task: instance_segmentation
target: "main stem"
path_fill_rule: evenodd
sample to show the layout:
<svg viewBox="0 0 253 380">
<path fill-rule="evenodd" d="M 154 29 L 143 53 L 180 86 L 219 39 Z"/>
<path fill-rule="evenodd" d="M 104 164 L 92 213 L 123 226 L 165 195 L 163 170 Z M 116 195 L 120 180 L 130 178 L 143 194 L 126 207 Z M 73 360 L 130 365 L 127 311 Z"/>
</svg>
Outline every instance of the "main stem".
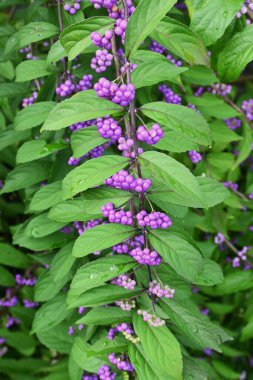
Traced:
<svg viewBox="0 0 253 380">
<path fill-rule="evenodd" d="M 57 9 L 58 17 L 60 32 L 62 32 L 63 28 L 62 16 L 61 9 L 61 0 L 57 0 Z M 67 58 L 63 57 L 64 76 L 65 77 L 66 77 L 67 71 L 67 64 L 66 59 Z"/>
</svg>

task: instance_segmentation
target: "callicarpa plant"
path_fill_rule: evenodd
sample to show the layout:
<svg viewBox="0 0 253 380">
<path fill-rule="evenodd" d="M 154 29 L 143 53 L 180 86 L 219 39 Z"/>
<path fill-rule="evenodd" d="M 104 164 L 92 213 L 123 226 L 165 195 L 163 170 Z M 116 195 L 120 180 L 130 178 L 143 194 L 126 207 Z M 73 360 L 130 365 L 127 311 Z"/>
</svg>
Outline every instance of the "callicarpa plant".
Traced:
<svg viewBox="0 0 253 380">
<path fill-rule="evenodd" d="M 1 0 L 0 5 L 0 204 L 1 208 L 0 273 L 0 380 L 7 380 L 249 380 L 253 380 L 253 136 L 253 0 Z"/>
</svg>

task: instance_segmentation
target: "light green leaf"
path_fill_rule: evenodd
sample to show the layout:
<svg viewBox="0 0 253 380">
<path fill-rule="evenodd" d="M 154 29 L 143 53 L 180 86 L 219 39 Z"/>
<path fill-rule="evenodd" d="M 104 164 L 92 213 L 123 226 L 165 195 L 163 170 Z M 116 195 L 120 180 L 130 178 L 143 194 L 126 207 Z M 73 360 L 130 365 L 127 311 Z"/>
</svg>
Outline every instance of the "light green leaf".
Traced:
<svg viewBox="0 0 253 380">
<path fill-rule="evenodd" d="M 15 130 L 20 131 L 26 130 L 37 126 L 41 124 L 45 121 L 49 114 L 53 109 L 56 105 L 56 103 L 52 101 L 44 101 L 46 102 L 42 102 L 36 103 L 28 107 L 26 107 L 22 110 L 18 112 L 14 120 L 14 126 Z"/>
<path fill-rule="evenodd" d="M 104 180 L 111 176 L 128 165 L 128 159 L 124 157 L 113 155 L 107 155 L 109 156 L 104 156 L 94 159 L 89 160 L 77 168 L 73 170 L 64 178 L 62 187 L 63 193 L 63 199 L 70 198 L 77 194 L 90 188 L 95 187 L 102 184 Z"/>
<path fill-rule="evenodd" d="M 58 40 L 51 46 L 46 59 L 48 63 L 53 63 L 57 62 L 66 56 L 66 53 L 63 47 L 60 42 L 60 40 Z"/>
<path fill-rule="evenodd" d="M 76 259 L 71 255 L 71 254 L 73 247 L 74 242 L 70 242 L 70 243 L 66 245 L 55 255 L 51 264 L 50 269 L 51 276 L 52 276 L 54 281 L 57 281 L 61 279 L 67 275 L 70 271 L 74 264 Z"/>
<path fill-rule="evenodd" d="M 127 27 L 125 39 L 125 51 L 126 55 L 131 57 L 135 52 L 141 44 L 144 39 L 154 30 L 159 22 L 173 6 L 176 1 L 174 0 L 141 0 L 138 5 L 135 11 L 130 18 Z"/>
<path fill-rule="evenodd" d="M 9 127 L 0 132 L 0 151 L 13 144 L 20 141 L 24 140 L 30 136 L 30 132 L 22 132 L 24 131 L 18 132 Z"/>
<path fill-rule="evenodd" d="M 58 27 L 52 24 L 44 22 L 33 22 L 28 24 L 21 27 L 17 35 L 19 48 L 25 47 L 26 46 L 34 42 L 37 42 L 54 36 L 58 34 L 60 32 L 59 31 Z"/>
<path fill-rule="evenodd" d="M 73 157 L 78 158 L 82 156 L 87 153 L 94 148 L 108 141 L 108 139 L 106 139 L 102 138 L 98 132 L 97 127 L 95 126 L 90 126 L 92 127 L 85 128 L 78 131 L 72 134 L 71 139 L 71 145 L 73 152 Z"/>
<path fill-rule="evenodd" d="M 122 111 L 122 108 L 120 106 L 109 101 L 98 97 L 94 90 L 86 90 L 88 91 L 83 91 L 76 94 L 69 99 L 63 101 L 56 106 L 49 115 L 43 125 L 42 130 L 58 130 L 66 127 L 78 122 L 90 120 L 96 118 L 114 114 Z"/>
<path fill-rule="evenodd" d="M 117 307 L 110 307 L 102 308 L 104 307 L 100 308 L 96 308 L 92 309 L 87 313 L 82 318 L 77 321 L 77 323 L 82 323 L 88 325 L 111 325 L 113 324 L 127 322 L 125 323 L 131 322 L 131 317 L 130 312 L 126 311 L 123 310 Z"/>
<path fill-rule="evenodd" d="M 88 230 L 77 239 L 74 246 L 72 254 L 76 257 L 82 257 L 94 252 L 102 250 L 113 246 L 134 236 L 136 230 L 132 227 L 118 224 L 111 223 L 107 224 L 99 225 L 93 228 Z"/>
<path fill-rule="evenodd" d="M 28 60 L 20 63 L 16 68 L 16 82 L 23 82 L 32 80 L 38 78 L 50 75 L 54 72 L 52 72 L 53 67 L 48 65 L 46 61 L 40 60 Z"/>
<path fill-rule="evenodd" d="M 29 258 L 23 253 L 12 246 L 6 243 L 0 243 L 0 253 L 1 251 L 0 258 L 0 264 L 3 264 L 7 266 L 18 268 L 24 268 L 28 267 L 30 263 L 31 263 Z"/>
<path fill-rule="evenodd" d="M 26 235 L 31 237 L 38 238 L 45 236 L 46 236 L 61 229 L 66 223 L 56 222 L 58 221 L 53 221 L 47 218 L 47 213 L 44 213 L 34 217 L 28 224 L 25 231 Z"/>
<path fill-rule="evenodd" d="M 62 185 L 62 181 L 58 181 L 44 186 L 35 193 L 33 197 L 29 206 L 29 210 L 34 211 L 43 211 L 60 202 L 62 197 L 62 191 L 61 189 Z"/>
<path fill-rule="evenodd" d="M 30 93 L 32 91 L 28 88 L 27 84 L 15 83 L 0 83 L 0 98 L 11 98 L 15 97 L 20 96 L 20 97 Z"/>
<path fill-rule="evenodd" d="M 17 152 L 16 161 L 18 164 L 32 161 L 43 158 L 56 152 L 60 150 L 65 149 L 67 145 L 64 143 L 57 143 L 47 144 L 46 141 L 41 139 L 41 140 L 28 141 L 23 144 L 19 149 Z"/>
<path fill-rule="evenodd" d="M 164 102 L 155 102 L 153 103 L 148 103 L 141 107 L 141 111 L 147 116 L 159 123 L 167 126 L 171 129 L 177 132 L 178 134 L 191 141 L 203 145 L 211 145 L 211 138 L 210 131 L 208 127 L 207 123 L 203 116 L 199 114 L 193 110 L 186 107 L 173 104 L 168 104 Z"/>
</svg>

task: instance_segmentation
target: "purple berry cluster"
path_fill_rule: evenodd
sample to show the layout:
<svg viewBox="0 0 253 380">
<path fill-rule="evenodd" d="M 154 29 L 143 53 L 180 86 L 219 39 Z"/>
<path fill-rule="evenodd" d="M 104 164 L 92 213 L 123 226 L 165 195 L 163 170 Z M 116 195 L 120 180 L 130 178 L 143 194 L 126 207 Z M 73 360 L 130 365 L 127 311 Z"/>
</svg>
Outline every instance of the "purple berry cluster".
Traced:
<svg viewBox="0 0 253 380">
<path fill-rule="evenodd" d="M 196 150 L 192 150 L 188 152 L 188 155 L 191 161 L 195 164 L 196 164 L 202 160 L 202 155 L 198 152 Z"/>
<path fill-rule="evenodd" d="M 144 244 L 144 236 L 142 235 L 138 236 L 136 236 L 132 239 L 128 240 L 127 241 L 122 243 L 115 246 L 113 246 L 113 251 L 120 254 L 125 253 L 129 253 L 129 251 L 133 248 L 139 247 Z"/>
<path fill-rule="evenodd" d="M 164 84 L 158 87 L 158 90 L 163 94 L 164 98 L 164 100 L 166 103 L 175 104 L 181 105 L 182 101 L 182 97 L 175 93 L 173 93 L 175 92 Z"/>
<path fill-rule="evenodd" d="M 130 311 L 130 310 L 135 308 L 136 307 L 136 303 L 135 300 L 123 300 L 121 301 L 117 301 L 115 302 L 116 306 L 119 306 L 122 310 L 126 311 Z"/>
<path fill-rule="evenodd" d="M 22 101 L 22 107 L 24 108 L 33 104 L 37 98 L 38 94 L 39 93 L 35 91 L 30 97 L 26 98 L 25 97 Z"/>
<path fill-rule="evenodd" d="M 117 367 L 117 369 L 121 371 L 132 372 L 134 369 L 131 363 L 128 362 L 121 357 L 122 356 L 116 357 L 115 353 L 110 353 L 108 357 L 108 360 Z"/>
<path fill-rule="evenodd" d="M 89 127 L 90 126 L 95 125 L 96 121 L 97 120 L 90 120 L 86 121 L 80 122 L 74 124 L 69 127 L 72 132 L 78 131 L 78 130 Z"/>
<path fill-rule="evenodd" d="M 239 187 L 237 183 L 234 183 L 230 181 L 226 181 L 222 183 L 224 184 L 223 185 L 227 188 L 235 192 L 238 191 L 238 187 Z"/>
<path fill-rule="evenodd" d="M 71 78 L 67 79 L 56 88 L 56 94 L 60 96 L 61 97 L 66 97 L 74 93 L 76 88 L 74 83 L 73 83 Z"/>
<path fill-rule="evenodd" d="M 5 323 L 5 327 L 8 329 L 10 329 L 12 326 L 20 324 L 20 320 L 16 318 L 9 315 L 7 315 L 7 318 Z"/>
<path fill-rule="evenodd" d="M 104 221 L 101 219 L 95 219 L 91 220 L 86 223 L 81 222 L 77 221 L 73 223 L 74 228 L 75 228 L 79 235 L 81 235 L 86 231 L 102 223 Z"/>
<path fill-rule="evenodd" d="M 122 209 L 121 209 L 117 211 L 114 209 L 114 205 L 111 203 L 107 203 L 106 205 L 102 206 L 102 208 L 101 209 L 104 216 L 107 217 L 110 223 L 115 223 L 125 225 L 133 225 L 133 216 L 131 212 L 132 211 L 125 211 Z"/>
<path fill-rule="evenodd" d="M 137 262 L 143 265 L 156 266 L 158 266 L 161 262 L 162 261 L 161 258 L 156 251 L 152 251 L 148 248 L 145 248 L 143 249 L 139 247 L 132 249 L 129 253 L 129 255 L 133 257 Z"/>
<path fill-rule="evenodd" d="M 109 117 L 102 118 L 98 118 L 96 122 L 97 127 L 99 133 L 102 138 L 109 139 L 113 143 L 117 141 L 121 136 L 122 134 L 122 130 L 117 121 L 112 118 L 108 116 Z"/>
<path fill-rule="evenodd" d="M 102 365 L 99 369 L 97 375 L 98 373 L 98 378 L 101 380 L 114 380 L 116 377 L 116 373 L 110 371 L 110 367 L 106 365 Z"/>
<path fill-rule="evenodd" d="M 236 268 L 240 266 L 241 262 L 245 262 L 247 259 L 246 253 L 247 253 L 250 248 L 251 247 L 245 246 L 241 249 L 241 250 L 237 252 L 237 257 L 234 258 L 232 262 L 233 269 L 234 268 Z"/>
<path fill-rule="evenodd" d="M 237 12 L 236 16 L 237 18 L 241 18 L 244 14 L 246 17 L 249 12 L 253 12 L 253 0 L 245 0 L 240 10 L 240 11 Z M 247 17 L 246 20 L 247 25 L 251 24 L 252 22 L 251 18 Z"/>
<path fill-rule="evenodd" d="M 121 323 L 123 324 L 118 324 L 115 328 L 111 328 L 108 333 L 107 338 L 110 340 L 114 340 L 116 334 L 119 332 L 123 333 L 124 332 L 125 334 L 132 335 L 134 334 L 134 331 L 129 324 L 125 323 Z"/>
<path fill-rule="evenodd" d="M 173 57 L 171 54 L 167 54 L 166 57 L 168 60 L 176 66 L 179 67 L 181 67 L 183 63 L 182 62 L 181 60 L 178 60 L 174 58 Z"/>
<path fill-rule="evenodd" d="M 219 232 L 215 237 L 214 240 L 215 244 L 219 244 L 218 245 L 222 244 L 225 240 L 225 238 L 223 234 Z"/>
<path fill-rule="evenodd" d="M 111 66 L 113 59 L 113 55 L 107 52 L 109 51 L 105 49 L 101 50 L 100 49 L 96 51 L 96 53 L 95 57 L 92 58 L 91 63 L 91 68 L 97 72 L 97 73 L 101 73 L 107 70 L 108 67 Z"/>
<path fill-rule="evenodd" d="M 34 286 L 36 284 L 37 280 L 37 278 L 35 277 L 30 277 L 26 278 L 21 276 L 21 274 L 16 274 L 15 278 L 16 282 L 16 284 L 23 286 Z"/>
<path fill-rule="evenodd" d="M 66 3 L 64 6 L 64 10 L 68 12 L 70 15 L 74 15 L 79 9 L 80 11 L 81 6 L 80 4 L 82 0 L 75 0 L 73 4 Z"/>
<path fill-rule="evenodd" d="M 235 130 L 241 126 L 241 124 L 242 124 L 240 119 L 236 118 L 229 118 L 231 119 L 226 119 L 225 122 L 228 128 L 232 130 Z"/>
<path fill-rule="evenodd" d="M 121 37 L 122 38 L 122 42 L 124 45 L 125 33 L 127 26 L 127 20 L 119 18 L 119 19 L 116 20 L 115 33 L 116 35 Z"/>
<path fill-rule="evenodd" d="M 24 299 L 23 302 L 24 307 L 27 308 L 35 308 L 39 306 L 39 303 L 31 301 L 27 299 Z"/>
<path fill-rule="evenodd" d="M 93 76 L 89 74 L 88 75 L 84 75 L 80 81 L 76 84 L 76 92 L 81 91 L 85 91 L 92 88 L 92 84 Z"/>
<path fill-rule="evenodd" d="M 5 297 L 2 299 L 0 299 L 0 306 L 7 308 L 10 308 L 16 306 L 18 302 L 18 300 L 16 296 L 12 295 L 12 290 L 11 288 L 7 288 L 5 293 Z"/>
<path fill-rule="evenodd" d="M 95 9 L 101 9 L 99 8 L 103 7 L 107 9 L 111 9 L 114 5 L 117 5 L 117 0 L 90 0 L 90 1 L 94 6 Z"/>
<path fill-rule="evenodd" d="M 149 50 L 160 54 L 164 54 L 166 50 L 166 48 L 162 45 L 157 42 L 158 41 L 152 40 L 149 46 Z"/>
<path fill-rule="evenodd" d="M 134 84 L 121 84 L 120 86 L 116 83 L 112 83 L 108 80 L 105 78 L 100 78 L 98 82 L 94 86 L 94 88 L 98 96 L 109 100 L 124 107 L 128 106 L 135 96 L 135 89 L 133 85 Z"/>
<path fill-rule="evenodd" d="M 253 99 L 248 99 L 250 100 L 246 100 L 242 102 L 242 106 L 241 107 L 245 114 L 247 119 L 251 121 L 253 120 Z"/>
<path fill-rule="evenodd" d="M 159 142 L 164 135 L 164 132 L 162 128 L 161 128 L 159 124 L 156 123 L 152 125 L 152 126 L 149 130 L 145 127 L 141 125 L 141 126 L 138 127 L 136 134 L 138 140 L 144 142 L 149 145 L 155 144 Z"/>
<path fill-rule="evenodd" d="M 154 280 L 149 283 L 149 292 L 155 295 L 159 298 L 165 297 L 166 298 L 173 298 L 175 293 L 175 289 L 170 288 L 168 285 L 162 286 L 155 280 Z"/>
<path fill-rule="evenodd" d="M 120 275 L 111 281 L 111 284 L 121 287 L 125 287 L 123 288 L 133 290 L 135 288 L 136 282 L 136 281 L 131 279 L 128 275 Z"/>
<path fill-rule="evenodd" d="M 226 96 L 231 93 L 232 89 L 232 87 L 231 85 L 221 84 L 213 84 L 211 88 L 207 88 L 209 89 L 207 90 L 213 94 L 215 94 L 221 96 Z"/>
<path fill-rule="evenodd" d="M 155 229 L 159 228 L 166 229 L 172 225 L 172 221 L 171 221 L 170 217 L 163 213 L 154 211 L 149 214 L 144 210 L 143 210 L 138 213 L 137 212 L 136 218 L 140 227 L 150 227 L 151 229 Z"/>
<path fill-rule="evenodd" d="M 113 31 L 111 30 L 107 30 L 103 36 L 97 32 L 92 32 L 90 36 L 94 45 L 100 48 L 104 48 L 108 50 L 112 49 L 111 48 L 111 40 L 113 36 Z"/>
<path fill-rule="evenodd" d="M 135 178 L 131 175 L 125 170 L 122 170 L 115 174 L 111 177 L 105 180 L 105 184 L 109 186 L 110 187 L 117 188 L 128 191 L 135 191 L 139 193 L 145 192 L 149 189 L 152 184 L 152 180 L 150 179 Z"/>
<path fill-rule="evenodd" d="M 138 315 L 142 316 L 144 321 L 146 322 L 151 326 L 156 327 L 160 327 L 164 325 L 166 321 L 162 320 L 156 316 L 149 313 L 148 311 L 142 310 L 139 309 L 137 312 Z"/>
</svg>

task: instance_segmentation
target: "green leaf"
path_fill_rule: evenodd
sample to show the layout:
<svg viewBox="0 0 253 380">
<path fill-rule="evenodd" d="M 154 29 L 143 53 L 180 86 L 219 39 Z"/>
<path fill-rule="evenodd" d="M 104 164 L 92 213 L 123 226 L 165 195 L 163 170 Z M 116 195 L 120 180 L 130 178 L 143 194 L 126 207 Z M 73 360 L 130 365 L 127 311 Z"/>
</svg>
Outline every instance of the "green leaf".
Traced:
<svg viewBox="0 0 253 380">
<path fill-rule="evenodd" d="M 211 130 L 212 138 L 213 141 L 219 143 L 229 143 L 234 141 L 238 141 L 242 140 L 242 137 L 240 136 L 232 130 L 227 127 L 225 123 L 219 120 L 215 120 L 217 121 L 213 121 L 210 125 Z"/>
<path fill-rule="evenodd" d="M 252 130 L 248 123 L 244 121 L 243 122 L 243 133 L 242 140 L 238 146 L 239 154 L 235 163 L 232 169 L 233 170 L 234 170 L 244 161 L 248 158 L 252 151 L 252 147 L 253 139 Z"/>
<path fill-rule="evenodd" d="M 87 343 L 80 337 L 75 338 L 74 346 L 73 344 L 71 355 L 72 354 L 73 358 L 80 367 L 84 370 L 92 373 L 96 373 L 100 367 L 104 364 L 103 360 L 99 358 L 91 358 L 87 356 L 88 350 L 89 350 L 91 346 Z"/>
<path fill-rule="evenodd" d="M 114 285 L 104 285 L 90 290 L 77 297 L 76 296 L 72 297 L 68 297 L 67 302 L 69 307 L 73 308 L 81 306 L 90 307 L 95 307 L 105 305 L 109 303 L 113 303 L 113 302 L 133 297 L 142 292 L 142 288 L 137 288 L 136 286 L 134 290 L 125 289 L 121 287 L 118 287 Z"/>
<path fill-rule="evenodd" d="M 139 159 L 141 166 L 146 167 L 152 174 L 152 176 L 160 182 L 167 186 L 168 190 L 172 192 L 179 193 L 182 197 L 195 199 L 199 202 L 205 207 L 206 203 L 203 195 L 196 179 L 190 172 L 188 168 L 183 165 L 172 158 L 162 153 L 149 151 L 144 153 L 139 156 Z"/>
<path fill-rule="evenodd" d="M 217 285 L 212 288 L 203 288 L 204 293 L 210 294 L 212 296 L 222 296 L 230 294 L 237 293 L 241 291 L 246 290 L 253 288 L 253 275 L 251 271 L 242 271 L 238 272 L 232 272 L 226 275 L 222 284 Z"/>
<path fill-rule="evenodd" d="M 31 237 L 38 238 L 49 235 L 50 234 L 57 231 L 62 228 L 65 224 L 66 223 L 56 222 L 58 221 L 53 221 L 47 218 L 47 213 L 44 213 L 34 217 L 28 224 L 25 231 L 26 234 Z"/>
<path fill-rule="evenodd" d="M 212 207 L 220 203 L 221 203 L 230 196 L 230 192 L 225 188 L 223 184 L 211 178 L 205 177 L 196 177 L 198 183 L 203 194 L 208 208 Z M 199 207 L 197 206 L 191 206 L 194 207 Z"/>
<path fill-rule="evenodd" d="M 7 61 L 5 62 L 1 62 L 0 65 L 0 76 L 4 78 L 9 80 L 13 80 L 15 73 L 13 65 L 11 61 Z"/>
<path fill-rule="evenodd" d="M 135 52 L 141 44 L 144 39 L 154 30 L 159 22 L 173 6 L 176 1 L 174 0 L 141 0 L 138 5 L 135 11 L 130 18 L 127 26 L 125 40 L 125 54 L 131 57 Z"/>
<path fill-rule="evenodd" d="M 76 260 L 71 254 L 73 247 L 74 242 L 70 242 L 70 243 L 64 246 L 54 257 L 52 262 L 50 266 L 50 271 L 51 275 L 56 282 L 61 279 L 67 275 L 68 275 Z"/>
<path fill-rule="evenodd" d="M 179 343 L 178 342 L 175 337 L 166 326 L 158 327 L 153 327 L 148 324 L 144 322 L 142 316 L 138 316 L 137 314 L 133 314 L 133 319 L 134 329 L 138 337 L 139 337 L 145 353 L 152 366 L 157 367 L 165 375 L 167 375 L 176 380 L 182 380 L 182 357 Z"/>
<path fill-rule="evenodd" d="M 34 338 L 30 336 L 28 332 L 26 330 L 25 332 L 19 331 L 9 331 L 6 329 L 0 329 L 0 331 L 1 337 L 5 338 L 7 341 L 9 346 L 14 348 L 23 355 L 28 356 L 32 355 L 34 353 L 36 346 L 36 342 Z"/>
<path fill-rule="evenodd" d="M 44 180 L 48 177 L 49 173 L 49 162 L 39 161 L 20 165 L 8 173 L 5 184 L 0 193 L 7 193 L 26 188 L 40 182 Z"/>
<path fill-rule="evenodd" d="M 203 260 L 203 264 L 204 264 L 202 273 L 197 277 L 196 282 L 199 285 L 208 286 L 212 286 L 218 284 L 223 283 L 224 279 L 222 271 L 220 266 L 215 262 L 204 258 Z"/>
<path fill-rule="evenodd" d="M 56 103 L 52 101 L 44 101 L 46 102 L 42 102 L 36 103 L 28 107 L 26 107 L 22 110 L 18 112 L 14 120 L 14 126 L 15 130 L 19 131 L 23 131 L 28 129 L 33 128 L 43 123 L 56 105 Z"/>
<path fill-rule="evenodd" d="M 93 17 L 74 24 L 68 27 L 61 33 L 60 38 L 61 43 L 68 55 L 69 60 L 73 60 L 75 57 L 89 48 L 93 45 L 92 41 L 90 37 L 91 32 L 96 31 L 102 35 L 108 30 L 112 28 L 114 24 L 114 20 L 108 17 Z"/>
<path fill-rule="evenodd" d="M 99 225 L 93 228 L 88 230 L 76 240 L 73 250 L 72 254 L 76 257 L 82 257 L 94 252 L 102 250 L 113 246 L 134 236 L 136 232 L 133 227 L 118 224 L 111 223 L 107 224 Z"/>
<path fill-rule="evenodd" d="M 66 274 L 65 275 L 65 276 L 56 281 L 49 270 L 44 270 L 40 275 L 35 285 L 35 294 L 34 298 L 36 302 L 43 302 L 48 301 L 54 298 L 60 291 L 69 280 L 70 280 L 71 274 L 70 272 Z"/>
<path fill-rule="evenodd" d="M 85 221 L 96 218 L 97 216 L 101 217 L 102 215 L 101 207 L 105 204 L 109 202 L 113 203 L 116 208 L 127 202 L 131 197 L 131 193 L 122 190 L 105 187 L 99 187 L 101 188 L 96 188 L 85 191 L 79 199 L 68 200 L 60 203 L 52 208 L 49 212 L 48 216 L 50 219 L 64 222 L 81 221 Z M 62 198 L 60 193 L 57 195 L 58 201 Z"/>
<path fill-rule="evenodd" d="M 86 313 L 85 316 L 78 320 L 77 323 L 82 323 L 86 325 L 110 325 L 118 323 L 127 323 L 131 322 L 131 317 L 130 312 L 126 311 L 124 311 L 121 309 L 117 307 L 109 307 L 103 308 L 95 308 Z"/>
<path fill-rule="evenodd" d="M 26 84 L 16 83 L 0 83 L 0 98 L 11 98 L 19 96 L 23 96 L 30 93 L 31 91 Z"/>
<path fill-rule="evenodd" d="M 253 24 L 245 28 L 240 32 L 234 35 L 228 42 L 220 53 L 218 57 L 218 63 L 217 67 L 219 76 L 222 82 L 227 83 L 236 80 L 240 75 L 243 70 L 248 63 L 252 61 L 253 57 L 253 48 L 252 44 L 253 32 Z"/>
<path fill-rule="evenodd" d="M 51 112 L 43 125 L 42 130 L 58 130 L 66 127 L 78 122 L 90 120 L 96 118 L 114 114 L 122 111 L 122 107 L 105 99 L 99 98 L 93 90 L 89 90 L 85 91 L 79 92 L 73 96 L 69 99 L 63 101 L 56 106 Z"/>
<path fill-rule="evenodd" d="M 197 284 L 198 282 L 198 278 L 201 274 L 203 270 L 204 266 L 203 259 L 198 249 L 186 239 L 182 236 L 176 234 L 178 233 L 173 233 L 173 230 L 165 231 L 157 229 L 149 232 L 150 241 L 155 250 L 159 253 L 162 257 L 178 274 L 186 279 L 191 282 Z"/>
<path fill-rule="evenodd" d="M 239 378 L 240 378 L 241 373 L 236 372 L 229 366 L 220 361 L 216 360 L 213 360 L 213 366 L 214 368 L 217 372 L 219 374 L 224 378 L 228 380 L 236 380 Z"/>
<path fill-rule="evenodd" d="M 47 330 L 56 326 L 67 317 L 72 312 L 67 309 L 66 300 L 66 296 L 63 294 L 43 304 L 37 312 L 36 312 L 32 327 L 32 333 L 42 332 Z"/>
<path fill-rule="evenodd" d="M 48 65 L 46 61 L 40 60 L 27 60 L 29 61 L 24 61 L 19 64 L 16 68 L 16 82 L 23 82 L 32 80 L 38 78 L 50 75 L 54 72 L 52 72 L 53 67 Z"/>
<path fill-rule="evenodd" d="M 186 107 L 172 104 L 168 104 L 164 102 L 155 102 L 153 103 L 148 103 L 141 107 L 141 111 L 150 118 L 163 125 L 167 125 L 171 129 L 177 132 L 177 133 L 190 141 L 203 145 L 211 145 L 211 135 L 206 121 L 201 115 L 197 113 L 193 110 Z"/>
<path fill-rule="evenodd" d="M 187 101 L 192 104 L 196 105 L 200 112 L 207 116 L 211 116 L 217 118 L 223 119 L 235 117 L 241 115 L 229 105 L 225 103 L 225 101 L 215 95 L 211 94 L 205 94 L 201 97 L 190 96 L 186 96 Z"/>
<path fill-rule="evenodd" d="M 19 48 L 25 47 L 26 46 L 32 43 L 44 40 L 45 39 L 52 37 L 58 34 L 60 32 L 59 31 L 58 27 L 52 24 L 44 22 L 33 22 L 28 24 L 21 27 L 17 35 Z"/>
<path fill-rule="evenodd" d="M 56 182 L 46 185 L 39 189 L 34 195 L 29 206 L 29 210 L 34 211 L 43 211 L 60 202 L 62 197 L 62 191 L 61 189 L 62 185 L 62 181 L 56 181 Z"/>
<path fill-rule="evenodd" d="M 154 365 L 149 362 L 145 356 L 143 349 L 140 344 L 129 344 L 128 352 L 130 359 L 131 363 L 133 364 L 134 368 L 137 373 L 138 377 L 139 380 L 169 380 L 172 378 L 168 379 L 168 374 L 165 375 L 160 372 L 159 371 L 156 367 L 154 369 Z"/>
<path fill-rule="evenodd" d="M 206 46 L 213 45 L 224 33 L 226 29 L 232 21 L 237 12 L 238 12 L 243 4 L 243 0 L 214 0 L 210 1 L 194 0 L 186 0 L 187 5 L 191 19 L 191 28 L 197 32 L 202 38 L 206 45 Z"/>
<path fill-rule="evenodd" d="M 14 286 L 16 282 L 15 281 L 14 276 L 4 267 L 0 266 L 0 286 L 6 286 L 4 287 Z"/>
<path fill-rule="evenodd" d="M 183 81 L 189 83 L 198 85 L 203 86 L 214 84 L 219 82 L 219 80 L 217 77 L 210 68 L 209 68 L 205 66 L 198 65 L 190 67 L 188 71 L 182 74 Z"/>
<path fill-rule="evenodd" d="M 23 253 L 12 246 L 6 243 L 0 243 L 0 253 L 1 251 L 0 258 L 0 264 L 4 264 L 4 265 L 16 268 L 26 268 L 29 266 L 30 262 L 29 258 Z"/>
<path fill-rule="evenodd" d="M 16 162 L 19 164 L 37 160 L 52 154 L 58 151 L 66 148 L 66 144 L 64 143 L 57 143 L 47 144 L 46 141 L 41 139 L 41 140 L 28 141 L 26 142 L 18 149 L 16 158 Z"/>
<path fill-rule="evenodd" d="M 176 132 L 172 131 L 171 131 L 166 128 L 163 128 L 165 133 L 164 137 L 154 146 L 158 149 L 170 152 L 176 152 L 180 153 L 181 152 L 185 152 L 191 150 L 198 150 L 198 145 L 187 139 L 183 138 L 184 137 Z"/>
<path fill-rule="evenodd" d="M 128 345 L 128 344 L 127 340 L 122 337 L 118 336 L 111 340 L 107 338 L 107 337 L 99 339 L 96 343 L 91 346 L 87 353 L 88 358 L 89 357 L 95 357 L 103 355 L 113 353 L 111 352 L 117 353 L 121 353 L 127 351 Z"/>
<path fill-rule="evenodd" d="M 0 150 L 2 150 L 7 147 L 15 143 L 23 140 L 29 137 L 30 136 L 30 132 L 17 132 L 11 128 L 9 127 L 1 132 L 0 133 Z"/>
<path fill-rule="evenodd" d="M 209 58 L 207 54 L 207 51 L 201 39 L 198 34 L 197 34 L 184 24 L 178 21 L 168 17 L 165 17 L 157 26 L 155 30 L 151 35 L 152 38 L 161 44 L 165 47 L 170 51 L 186 61 L 192 65 L 202 65 L 209 66 Z"/>
<path fill-rule="evenodd" d="M 172 323 L 176 325 L 184 335 L 191 339 L 191 341 L 198 345 L 201 349 L 208 347 L 213 349 L 217 351 L 217 352 L 221 352 L 220 345 L 224 342 L 231 339 L 221 328 L 213 324 L 209 320 L 194 309 L 193 310 L 188 308 L 184 304 L 184 306 L 173 300 L 167 300 L 163 299 L 161 303 L 162 308 L 166 312 Z"/>
<path fill-rule="evenodd" d="M 73 170 L 64 178 L 62 187 L 63 195 L 63 199 L 70 198 L 77 194 L 90 188 L 98 186 L 102 184 L 104 180 L 111 176 L 120 170 L 127 166 L 128 162 L 129 162 L 127 158 L 119 156 L 113 155 L 107 155 L 109 156 L 104 156 L 94 159 L 89 160 L 77 168 Z"/>
<path fill-rule="evenodd" d="M 66 56 L 66 53 L 63 46 L 61 45 L 60 40 L 58 40 L 51 46 L 46 59 L 48 63 L 53 63 L 57 62 Z"/>
<path fill-rule="evenodd" d="M 136 88 L 140 88 L 146 86 L 150 86 L 163 81 L 170 81 L 174 79 L 184 72 L 188 70 L 186 67 L 178 67 L 172 64 L 168 61 L 157 61 L 155 65 L 153 61 L 149 62 L 140 64 L 133 72 L 131 76 L 132 82 Z"/>
<path fill-rule="evenodd" d="M 97 128 L 96 126 L 92 126 L 84 129 L 79 130 L 72 134 L 71 139 L 71 146 L 73 151 L 73 155 L 76 159 L 82 156 L 87 153 L 94 148 L 104 143 L 109 140 L 107 139 L 102 138 L 98 132 Z"/>
<path fill-rule="evenodd" d="M 74 336 L 68 335 L 68 326 L 66 325 L 61 324 L 57 326 L 55 326 L 51 329 L 47 330 L 44 332 L 39 332 L 36 334 L 39 340 L 42 344 L 44 346 L 45 346 L 51 350 L 56 351 L 60 353 L 67 354 L 69 354 L 74 340 Z"/>
<path fill-rule="evenodd" d="M 253 321 L 248 322 L 242 329 L 241 334 L 241 342 L 244 342 L 249 340 L 253 338 Z"/>
<path fill-rule="evenodd" d="M 132 257 L 123 255 L 118 256 L 114 256 L 102 258 L 96 260 L 88 263 L 78 269 L 70 285 L 69 295 L 73 296 L 77 296 L 89 290 L 99 286 L 104 285 L 108 281 L 122 274 L 127 273 L 131 269 L 133 269 L 136 265 L 136 261 L 134 261 Z"/>
</svg>

